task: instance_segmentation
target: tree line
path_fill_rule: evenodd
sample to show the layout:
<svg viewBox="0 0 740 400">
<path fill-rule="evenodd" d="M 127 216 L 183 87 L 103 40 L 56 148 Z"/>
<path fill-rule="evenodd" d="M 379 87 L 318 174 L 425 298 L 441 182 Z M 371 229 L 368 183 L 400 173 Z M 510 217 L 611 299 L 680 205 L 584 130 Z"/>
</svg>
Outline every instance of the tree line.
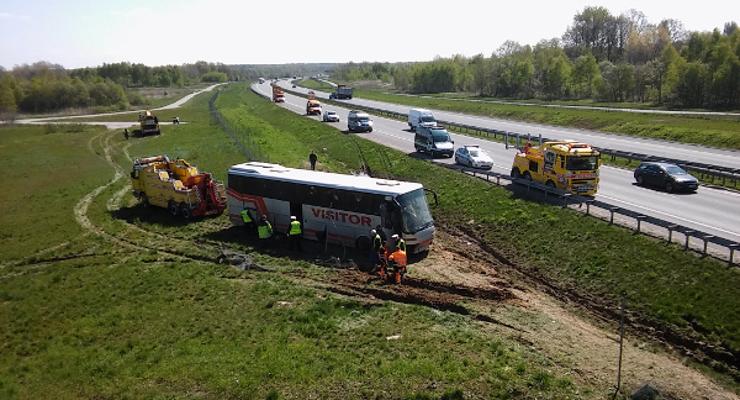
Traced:
<svg viewBox="0 0 740 400">
<path fill-rule="evenodd" d="M 130 105 L 142 105 L 146 102 L 140 95 L 131 89 L 142 87 L 177 87 L 198 82 L 222 82 L 232 79 L 239 79 L 239 72 L 223 64 L 217 64 L 200 61 L 193 64 L 174 65 L 151 67 L 141 64 L 122 63 L 104 64 L 98 67 L 74 69 L 66 69 L 59 65 L 43 62 L 18 66 L 9 71 L 0 70 L 0 115 L 13 114 L 18 111 L 30 113 L 51 112 L 67 108 L 101 107 L 119 109 L 124 109 Z"/>
<path fill-rule="evenodd" d="M 561 38 L 541 41 L 533 46 L 507 41 L 489 57 L 480 54 L 472 57 L 456 56 L 417 63 L 350 63 L 336 67 L 331 76 L 346 81 L 377 79 L 393 83 L 397 89 L 409 93 L 472 92 L 482 96 L 522 99 L 591 99 L 601 101 L 624 101 L 645 102 L 676 107 L 732 108 L 740 105 L 740 30 L 735 22 L 726 23 L 722 30 L 716 29 L 711 32 L 687 32 L 679 21 L 667 19 L 657 24 L 650 23 L 640 11 L 631 10 L 615 17 L 604 7 L 587 7 L 574 16 L 573 21 Z"/>
</svg>

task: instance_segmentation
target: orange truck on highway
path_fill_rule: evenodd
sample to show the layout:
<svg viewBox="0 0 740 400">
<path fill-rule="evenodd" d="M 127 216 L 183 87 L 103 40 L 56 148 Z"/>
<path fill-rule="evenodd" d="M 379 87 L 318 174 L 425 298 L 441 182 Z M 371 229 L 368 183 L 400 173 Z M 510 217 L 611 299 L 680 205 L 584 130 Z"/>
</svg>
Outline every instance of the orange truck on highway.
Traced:
<svg viewBox="0 0 740 400">
<path fill-rule="evenodd" d="M 285 102 L 284 92 L 282 88 L 276 84 L 272 84 L 272 100 L 277 103 L 280 103 Z"/>
</svg>

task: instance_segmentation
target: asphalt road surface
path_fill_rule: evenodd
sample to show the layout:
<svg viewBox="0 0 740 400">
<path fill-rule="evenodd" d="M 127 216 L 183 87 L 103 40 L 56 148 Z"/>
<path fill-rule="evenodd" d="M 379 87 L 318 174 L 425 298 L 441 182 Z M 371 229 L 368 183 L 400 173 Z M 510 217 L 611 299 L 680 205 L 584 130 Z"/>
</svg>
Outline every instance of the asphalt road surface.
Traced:
<svg viewBox="0 0 740 400">
<path fill-rule="evenodd" d="M 655 189 L 637 186 L 631 170 L 602 166 L 600 173 L 600 187 L 596 198 L 614 205 L 695 229 L 720 237 L 740 242 L 740 194 L 724 190 L 702 187 L 694 194 L 671 194 Z M 414 134 L 409 131 L 406 122 L 373 116 L 374 128 L 373 133 L 357 134 L 362 137 L 407 153 L 414 153 L 413 139 Z M 493 171 L 509 174 L 516 149 L 507 149 L 500 143 L 458 134 L 450 133 L 456 147 L 462 145 L 478 145 L 491 155 L 494 161 Z M 285 107 L 299 114 L 305 114 L 305 98 L 286 94 Z M 347 129 L 346 118 L 350 109 L 324 104 L 324 110 L 337 111 L 342 121 L 330 124 L 343 131 Z M 266 95 L 271 95 L 271 89 L 268 82 L 262 85 L 254 84 L 255 88 Z M 438 162 L 453 163 L 453 159 L 437 159 Z M 398 112 L 409 112 L 407 107 Z M 320 120 L 320 117 L 305 117 Z"/>
<path fill-rule="evenodd" d="M 524 134 L 528 133 L 535 137 L 539 135 L 554 139 L 571 139 L 591 144 L 598 147 L 670 158 L 740 169 L 740 152 L 731 150 L 718 149 L 694 145 L 612 134 L 608 133 L 578 129 L 552 126 L 470 115 L 446 111 L 431 110 L 438 120 L 446 121 L 492 129 L 496 129 Z M 410 106 L 356 98 L 341 101 L 347 103 L 349 108 L 353 104 L 377 108 L 400 113 L 408 113 Z M 311 90 L 298 86 L 294 89 L 288 80 L 280 80 L 279 84 L 288 89 L 304 93 Z M 328 99 L 329 93 L 314 90 L 318 98 Z"/>
</svg>

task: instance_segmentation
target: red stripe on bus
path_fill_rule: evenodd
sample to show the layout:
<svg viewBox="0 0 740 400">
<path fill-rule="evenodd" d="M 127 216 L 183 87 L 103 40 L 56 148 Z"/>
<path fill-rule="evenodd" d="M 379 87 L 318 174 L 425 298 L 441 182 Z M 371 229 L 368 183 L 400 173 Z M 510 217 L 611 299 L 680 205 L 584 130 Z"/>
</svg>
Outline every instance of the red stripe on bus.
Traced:
<svg viewBox="0 0 740 400">
<path fill-rule="evenodd" d="M 227 190 L 227 194 L 243 202 L 247 201 L 254 203 L 255 206 L 260 215 L 267 215 L 268 211 L 263 197 L 245 194 L 240 193 L 230 188 Z"/>
</svg>

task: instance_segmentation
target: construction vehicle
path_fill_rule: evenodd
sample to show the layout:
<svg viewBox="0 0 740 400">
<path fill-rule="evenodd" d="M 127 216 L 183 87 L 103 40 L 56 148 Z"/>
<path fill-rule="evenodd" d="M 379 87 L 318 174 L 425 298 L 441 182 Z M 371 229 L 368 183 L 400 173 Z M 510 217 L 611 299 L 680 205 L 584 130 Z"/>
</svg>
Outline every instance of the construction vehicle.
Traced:
<svg viewBox="0 0 740 400">
<path fill-rule="evenodd" d="M 224 185 L 214 181 L 209 173 L 199 172 L 197 168 L 182 159 L 171 160 L 165 155 L 143 158 L 138 158 L 134 161 L 131 176 L 133 194 L 146 206 L 151 205 L 167 209 L 172 216 L 181 216 L 186 219 L 203 216 L 221 214 L 227 205 Z"/>
<path fill-rule="evenodd" d="M 272 85 L 271 83 L 272 89 L 272 98 L 273 102 L 277 103 L 281 103 L 285 102 L 285 97 L 283 89 L 279 86 L 277 84 L 273 83 Z"/>
<path fill-rule="evenodd" d="M 538 146 L 532 146 L 528 141 L 523 149 L 515 155 L 511 172 L 511 176 L 515 178 L 521 178 L 541 183 L 553 188 L 561 189 L 574 194 L 592 196 L 596 194 L 599 181 L 600 153 L 588 144 L 568 140 L 546 142 Z"/>
<path fill-rule="evenodd" d="M 157 117 L 153 115 L 151 111 L 147 110 L 143 113 L 139 113 L 138 118 L 140 124 L 141 136 L 146 136 L 151 134 L 156 135 L 160 135 L 159 121 Z"/>
<path fill-rule="evenodd" d="M 321 115 L 322 111 L 322 107 L 320 102 L 316 98 L 315 94 L 313 92 L 309 92 L 308 98 L 306 106 L 306 115 Z"/>
<path fill-rule="evenodd" d="M 337 85 L 336 90 L 332 93 L 330 95 L 330 99 L 349 99 L 351 100 L 353 96 L 353 88 L 345 85 L 339 84 L 341 85 Z"/>
</svg>

